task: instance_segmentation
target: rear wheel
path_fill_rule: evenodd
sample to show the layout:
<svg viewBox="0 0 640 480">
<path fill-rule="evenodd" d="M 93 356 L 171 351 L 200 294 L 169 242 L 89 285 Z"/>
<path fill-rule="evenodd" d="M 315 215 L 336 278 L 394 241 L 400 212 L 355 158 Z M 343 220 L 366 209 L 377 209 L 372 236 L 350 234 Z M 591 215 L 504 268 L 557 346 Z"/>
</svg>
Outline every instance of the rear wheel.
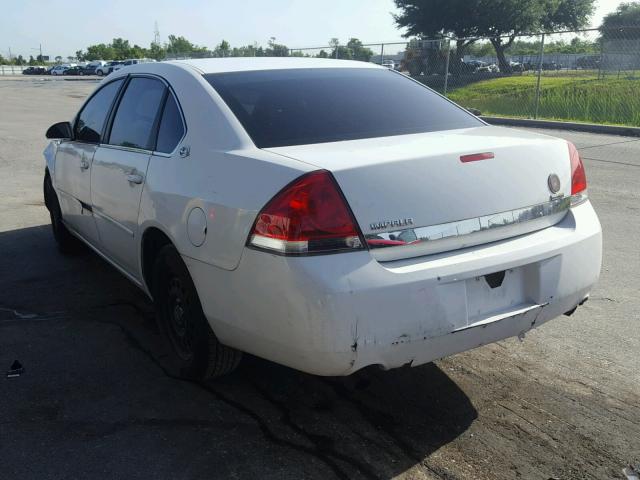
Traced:
<svg viewBox="0 0 640 480">
<path fill-rule="evenodd" d="M 48 171 L 45 175 L 44 186 L 44 190 L 45 204 L 49 211 L 54 238 L 61 253 L 68 254 L 76 252 L 80 249 L 81 245 L 80 241 L 69 232 L 63 222 L 62 214 L 57 195 L 52 185 Z"/>
<path fill-rule="evenodd" d="M 157 317 L 160 328 L 170 345 L 181 376 L 198 380 L 222 376 L 234 370 L 237 366 L 242 356 L 241 352 L 221 344 L 211 329 L 203 312 L 195 287 L 184 262 L 173 245 L 167 245 L 161 248 L 155 262 L 152 288 Z"/>
</svg>

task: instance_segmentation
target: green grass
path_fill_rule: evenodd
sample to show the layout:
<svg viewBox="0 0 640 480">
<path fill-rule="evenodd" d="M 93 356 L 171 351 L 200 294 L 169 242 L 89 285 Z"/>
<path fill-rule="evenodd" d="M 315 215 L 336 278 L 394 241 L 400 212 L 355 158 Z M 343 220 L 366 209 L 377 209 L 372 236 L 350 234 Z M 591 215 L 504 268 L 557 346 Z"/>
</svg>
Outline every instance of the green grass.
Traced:
<svg viewBox="0 0 640 480">
<path fill-rule="evenodd" d="M 544 73 L 541 79 L 541 88 L 538 118 L 618 125 L 640 126 L 640 74 L 631 75 L 627 72 L 622 73 L 619 79 L 617 74 L 610 74 L 607 78 L 598 79 L 596 75 L 588 71 L 583 73 L 569 75 L 556 72 Z M 485 115 L 532 118 L 535 110 L 536 75 L 523 75 L 483 81 L 450 91 L 449 98 L 465 107 L 478 109 Z"/>
</svg>

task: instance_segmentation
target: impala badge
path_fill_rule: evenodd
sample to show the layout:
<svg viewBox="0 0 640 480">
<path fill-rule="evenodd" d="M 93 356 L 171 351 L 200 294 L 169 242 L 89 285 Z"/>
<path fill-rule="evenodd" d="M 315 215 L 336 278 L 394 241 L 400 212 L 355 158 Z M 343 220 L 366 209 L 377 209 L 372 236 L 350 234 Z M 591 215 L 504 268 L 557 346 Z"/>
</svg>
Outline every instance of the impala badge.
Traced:
<svg viewBox="0 0 640 480">
<path fill-rule="evenodd" d="M 401 219 L 391 220 L 372 223 L 370 225 L 371 230 L 377 230 L 386 229 L 390 227 L 399 227 L 397 228 L 411 226 L 415 223 L 414 222 L 413 218 L 405 218 Z"/>
</svg>

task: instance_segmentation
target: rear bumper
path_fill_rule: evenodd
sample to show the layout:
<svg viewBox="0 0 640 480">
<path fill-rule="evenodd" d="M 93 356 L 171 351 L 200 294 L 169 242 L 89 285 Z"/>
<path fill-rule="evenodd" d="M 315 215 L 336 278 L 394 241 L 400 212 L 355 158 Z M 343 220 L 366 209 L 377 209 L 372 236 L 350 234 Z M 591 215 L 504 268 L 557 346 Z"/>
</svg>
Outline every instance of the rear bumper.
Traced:
<svg viewBox="0 0 640 480">
<path fill-rule="evenodd" d="M 407 364 L 417 365 L 505 338 L 519 335 L 573 308 L 586 297 L 598 278 L 601 264 L 601 227 L 591 204 L 586 202 L 570 210 L 561 222 L 552 227 L 523 236 L 454 252 L 383 263 L 378 262 L 367 252 L 308 257 L 285 257 L 246 249 L 237 270 L 225 271 L 189 258 L 185 260 L 195 282 L 206 315 L 213 329 L 223 343 L 256 355 L 307 372 L 322 375 L 347 375 L 373 363 L 390 369 Z M 505 276 L 501 287 L 490 288 L 483 276 L 504 270 Z"/>
</svg>

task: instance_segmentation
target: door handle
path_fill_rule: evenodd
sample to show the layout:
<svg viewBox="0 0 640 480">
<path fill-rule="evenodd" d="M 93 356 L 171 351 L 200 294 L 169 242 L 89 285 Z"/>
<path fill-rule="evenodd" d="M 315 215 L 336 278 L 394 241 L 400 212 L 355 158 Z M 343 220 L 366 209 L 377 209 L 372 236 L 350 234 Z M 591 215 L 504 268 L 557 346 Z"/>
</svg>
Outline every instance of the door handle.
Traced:
<svg viewBox="0 0 640 480">
<path fill-rule="evenodd" d="M 88 169 L 90 165 L 89 164 L 83 157 L 80 162 L 80 169 L 83 170 L 83 171 Z"/>
<path fill-rule="evenodd" d="M 143 181 L 143 176 L 139 174 L 135 174 L 133 173 L 127 175 L 126 178 L 128 182 L 136 184 L 141 184 Z"/>
</svg>

